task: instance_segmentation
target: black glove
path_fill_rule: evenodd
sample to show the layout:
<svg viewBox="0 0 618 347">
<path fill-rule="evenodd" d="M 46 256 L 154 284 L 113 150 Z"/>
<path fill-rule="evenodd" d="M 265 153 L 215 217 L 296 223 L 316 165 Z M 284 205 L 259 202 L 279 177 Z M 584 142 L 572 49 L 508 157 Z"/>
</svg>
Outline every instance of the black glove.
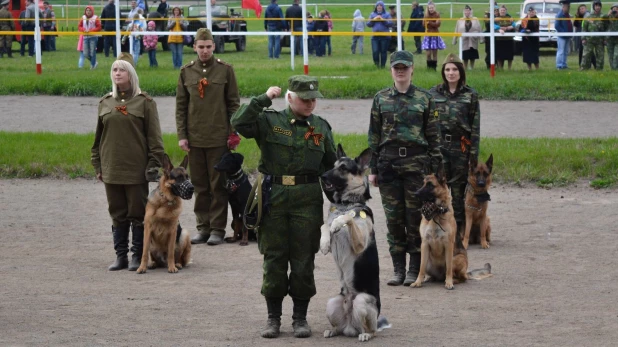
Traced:
<svg viewBox="0 0 618 347">
<path fill-rule="evenodd" d="M 150 168 L 146 170 L 145 175 L 147 181 L 150 182 L 158 182 L 160 177 L 159 172 L 159 168 Z"/>
</svg>

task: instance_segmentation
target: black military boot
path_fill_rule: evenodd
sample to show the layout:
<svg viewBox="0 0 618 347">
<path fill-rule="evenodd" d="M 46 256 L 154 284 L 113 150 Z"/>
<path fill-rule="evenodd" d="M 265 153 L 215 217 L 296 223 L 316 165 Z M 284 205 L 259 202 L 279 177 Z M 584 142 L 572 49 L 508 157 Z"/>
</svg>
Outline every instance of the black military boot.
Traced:
<svg viewBox="0 0 618 347">
<path fill-rule="evenodd" d="M 283 298 L 266 298 L 267 307 L 268 311 L 268 320 L 266 325 L 264 329 L 262 330 L 261 335 L 264 338 L 275 338 L 280 335 L 280 331 L 282 310 L 282 304 Z"/>
<path fill-rule="evenodd" d="M 306 338 L 311 336 L 311 329 L 306 319 L 307 312 L 308 308 L 309 300 L 302 300 L 293 298 L 293 304 L 294 302 L 293 311 L 293 324 L 294 336 L 297 338 Z"/>
<path fill-rule="evenodd" d="M 141 225 L 137 226 L 133 225 L 132 228 L 132 244 L 131 248 L 132 256 L 128 269 L 130 271 L 136 271 L 139 267 L 141 263 L 141 260 L 143 252 L 144 227 L 145 226 Z"/>
<path fill-rule="evenodd" d="M 410 257 L 409 266 L 405 279 L 403 283 L 404 286 L 409 286 L 417 280 L 420 268 L 421 255 L 419 251 L 414 253 L 410 253 Z"/>
<path fill-rule="evenodd" d="M 127 256 L 128 250 L 128 239 L 129 229 L 130 225 L 122 225 L 115 227 L 112 226 L 113 239 L 114 243 L 114 248 L 116 252 L 117 259 L 113 264 L 108 267 L 108 271 L 115 271 L 127 268 L 128 266 L 128 260 Z"/>
<path fill-rule="evenodd" d="M 406 276 L 406 253 L 404 252 L 400 254 L 390 254 L 393 262 L 394 273 L 392 279 L 388 280 L 387 285 L 394 286 L 398 286 L 403 284 Z"/>
</svg>

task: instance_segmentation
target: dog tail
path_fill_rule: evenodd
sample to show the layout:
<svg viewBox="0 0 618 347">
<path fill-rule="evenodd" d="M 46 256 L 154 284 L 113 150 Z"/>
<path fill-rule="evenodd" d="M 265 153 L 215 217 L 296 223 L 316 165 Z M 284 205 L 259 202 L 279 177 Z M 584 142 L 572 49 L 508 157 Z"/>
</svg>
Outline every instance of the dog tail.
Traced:
<svg viewBox="0 0 618 347">
<path fill-rule="evenodd" d="M 490 263 L 486 263 L 482 269 L 476 269 L 468 272 L 467 274 L 469 279 L 480 280 L 490 277 L 494 276 L 491 272 L 491 267 Z"/>
<path fill-rule="evenodd" d="M 380 332 L 385 329 L 390 328 L 393 326 L 388 322 L 387 318 L 381 315 L 378 318 L 377 324 L 378 332 Z"/>
</svg>

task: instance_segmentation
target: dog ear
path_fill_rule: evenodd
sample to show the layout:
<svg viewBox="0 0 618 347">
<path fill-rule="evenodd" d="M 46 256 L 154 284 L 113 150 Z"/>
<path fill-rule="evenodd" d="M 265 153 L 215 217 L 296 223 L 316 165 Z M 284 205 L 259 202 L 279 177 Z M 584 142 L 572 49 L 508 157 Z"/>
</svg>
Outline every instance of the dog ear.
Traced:
<svg viewBox="0 0 618 347">
<path fill-rule="evenodd" d="M 242 154 L 235 152 L 236 153 L 232 153 L 233 158 L 234 158 L 241 166 L 244 160 L 244 156 Z"/>
<path fill-rule="evenodd" d="M 345 153 L 341 144 L 339 143 L 337 147 L 337 159 L 340 159 L 342 157 L 347 157 L 346 153 Z"/>
<path fill-rule="evenodd" d="M 487 161 L 485 162 L 490 174 L 492 172 L 493 162 L 493 152 L 489 157 Z"/>
<path fill-rule="evenodd" d="M 469 171 L 472 172 L 475 170 L 478 164 L 478 161 L 476 157 L 471 156 L 469 160 Z"/>
<path fill-rule="evenodd" d="M 366 148 L 355 160 L 358 166 L 360 171 L 363 172 L 368 168 L 370 160 L 371 160 L 372 156 L 372 152 L 370 148 Z"/>
<path fill-rule="evenodd" d="M 438 181 L 441 185 L 446 184 L 446 178 L 445 173 L 444 166 L 442 162 L 440 162 L 438 166 L 438 171 L 437 169 L 436 177 Z"/>
<path fill-rule="evenodd" d="M 188 159 L 189 161 L 188 155 L 184 155 L 186 156 L 183 159 L 183 160 L 179 166 L 180 167 L 184 168 L 185 170 L 188 166 Z"/>
<path fill-rule="evenodd" d="M 167 153 L 165 153 L 163 159 L 162 168 L 165 176 L 169 176 L 170 173 L 173 168 L 173 164 L 171 162 L 170 158 Z"/>
</svg>

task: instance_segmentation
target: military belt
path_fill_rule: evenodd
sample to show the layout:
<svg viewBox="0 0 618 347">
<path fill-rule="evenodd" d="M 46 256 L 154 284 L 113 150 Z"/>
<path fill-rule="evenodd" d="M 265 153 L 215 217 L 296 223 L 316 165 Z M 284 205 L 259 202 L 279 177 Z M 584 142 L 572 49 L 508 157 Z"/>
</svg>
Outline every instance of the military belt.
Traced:
<svg viewBox="0 0 618 347">
<path fill-rule="evenodd" d="M 281 176 L 273 176 L 273 183 L 275 184 L 286 185 L 290 186 L 302 184 L 316 183 L 320 180 L 318 176 L 309 176 L 311 175 L 303 176 L 292 176 L 285 175 Z"/>
<path fill-rule="evenodd" d="M 380 154 L 390 156 L 397 156 L 403 158 L 421 154 L 427 154 L 427 148 L 422 146 L 418 146 L 408 147 L 402 146 L 404 147 L 383 147 L 380 152 Z"/>
</svg>

